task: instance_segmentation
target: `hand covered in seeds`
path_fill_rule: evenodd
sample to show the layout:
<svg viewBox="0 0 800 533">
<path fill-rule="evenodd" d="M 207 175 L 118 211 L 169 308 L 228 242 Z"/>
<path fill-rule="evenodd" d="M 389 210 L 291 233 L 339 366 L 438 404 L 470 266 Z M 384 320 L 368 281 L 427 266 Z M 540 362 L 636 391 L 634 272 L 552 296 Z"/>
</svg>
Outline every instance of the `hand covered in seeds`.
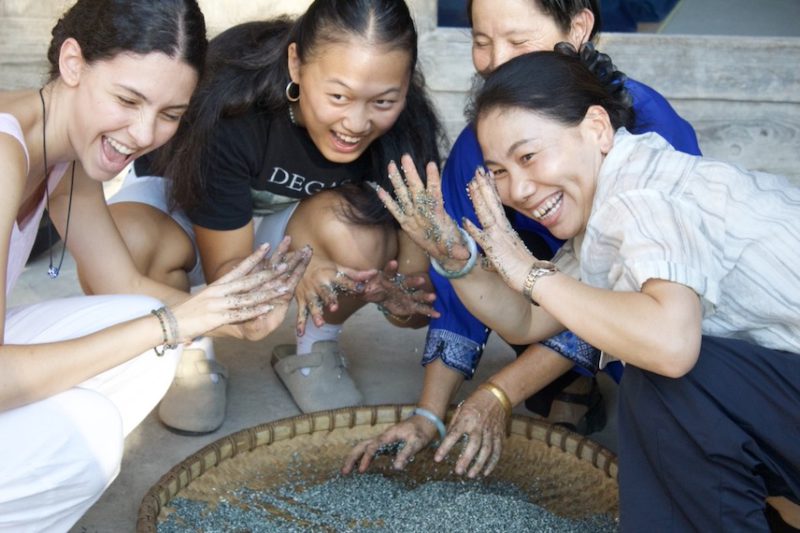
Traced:
<svg viewBox="0 0 800 533">
<path fill-rule="evenodd" d="M 366 282 L 377 274 L 377 270 L 356 270 L 339 265 L 328 259 L 314 256 L 311 261 L 306 271 L 296 290 L 298 313 L 296 326 L 298 335 L 304 334 L 307 321 L 310 316 L 315 325 L 320 326 L 325 325 L 324 312 L 328 310 L 334 313 L 338 308 L 338 299 L 340 295 L 354 294 L 359 296 L 364 290 Z"/>
<path fill-rule="evenodd" d="M 516 291 L 521 292 L 524 281 L 533 262 L 536 258 L 531 254 L 509 222 L 492 178 L 482 168 L 478 168 L 474 177 L 468 184 L 468 191 L 482 229 L 468 220 L 464 219 L 464 227 L 482 249 L 491 266 L 499 273 L 507 285 Z"/>
<path fill-rule="evenodd" d="M 376 437 L 363 441 L 356 445 L 346 457 L 341 472 L 346 475 L 352 472 L 357 463 L 359 473 L 364 473 L 376 457 L 394 451 L 393 468 L 401 471 L 413 459 L 414 455 L 430 443 L 437 436 L 437 431 L 433 424 L 420 416 L 413 416 L 408 419 L 392 426 Z"/>
<path fill-rule="evenodd" d="M 507 422 L 505 410 L 490 391 L 478 389 L 458 406 L 450 423 L 445 437 L 435 453 L 434 460 L 439 462 L 445 459 L 455 445 L 460 442 L 464 445 L 456 463 L 455 472 L 460 475 L 466 474 L 470 478 L 474 478 L 480 474 L 489 475 L 495 468 L 500 458 L 506 432 Z"/>
<path fill-rule="evenodd" d="M 286 265 L 285 273 L 287 290 L 285 294 L 273 300 L 273 310 L 268 313 L 242 323 L 237 326 L 240 337 L 249 340 L 261 340 L 283 323 L 296 288 L 312 256 L 310 246 L 294 252 L 289 251 L 291 238 L 286 236 L 271 255 L 269 259 L 261 263 L 260 268 L 264 270 L 278 270 L 282 265 Z"/>
<path fill-rule="evenodd" d="M 439 313 L 431 306 L 436 297 L 435 292 L 423 290 L 424 286 L 429 284 L 427 273 L 421 273 L 414 275 L 404 275 L 398 272 L 398 264 L 397 260 L 390 260 L 383 269 L 370 279 L 366 281 L 364 290 L 361 296 L 365 301 L 382 305 L 387 311 L 396 316 L 404 317 L 416 314 L 438 317 Z"/>
<path fill-rule="evenodd" d="M 394 188 L 396 199 L 379 186 L 376 193 L 410 238 L 431 257 L 436 259 L 443 268 L 453 271 L 458 271 L 464 266 L 470 255 L 456 224 L 444 209 L 439 172 L 434 163 L 429 163 L 426 168 L 427 186 L 421 181 L 411 156 L 405 155 L 401 159 L 405 180 L 400 173 L 395 163 L 391 162 L 388 167 L 390 179 Z"/>
<path fill-rule="evenodd" d="M 185 342 L 225 325 L 240 324 L 257 319 L 273 312 L 291 295 L 302 276 L 311 255 L 310 249 L 303 249 L 285 260 L 273 263 L 264 260 L 270 245 L 264 244 L 257 249 L 232 270 L 187 300 L 177 305 L 172 309 L 178 324 L 181 342 Z"/>
</svg>

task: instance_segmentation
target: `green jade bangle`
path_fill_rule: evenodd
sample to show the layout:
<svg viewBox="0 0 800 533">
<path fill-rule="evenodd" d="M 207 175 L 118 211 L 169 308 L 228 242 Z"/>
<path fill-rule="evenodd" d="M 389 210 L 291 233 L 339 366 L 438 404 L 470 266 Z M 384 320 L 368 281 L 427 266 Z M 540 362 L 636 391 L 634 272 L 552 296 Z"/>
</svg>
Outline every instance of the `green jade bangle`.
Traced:
<svg viewBox="0 0 800 533">
<path fill-rule="evenodd" d="M 477 261 L 478 254 L 476 241 L 471 237 L 467 231 L 460 227 L 459 226 L 459 231 L 465 240 L 470 254 L 470 256 L 465 265 L 459 270 L 454 272 L 444 269 L 435 258 L 431 257 L 430 259 L 431 265 L 436 272 L 442 276 L 449 279 L 456 279 L 466 276 L 474 267 Z"/>
</svg>

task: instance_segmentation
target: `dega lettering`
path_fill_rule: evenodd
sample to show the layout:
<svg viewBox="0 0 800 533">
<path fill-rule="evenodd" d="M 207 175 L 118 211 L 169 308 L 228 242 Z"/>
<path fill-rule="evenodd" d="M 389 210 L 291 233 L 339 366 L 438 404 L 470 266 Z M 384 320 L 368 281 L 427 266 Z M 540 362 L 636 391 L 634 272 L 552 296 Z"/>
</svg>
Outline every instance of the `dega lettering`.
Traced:
<svg viewBox="0 0 800 533">
<path fill-rule="evenodd" d="M 284 169 L 275 166 L 273 172 L 268 181 L 278 185 L 283 185 L 292 190 L 311 195 L 325 188 L 325 183 L 318 181 L 307 181 L 305 177 L 294 173 L 290 173 Z M 335 184 L 330 185 L 335 187 Z"/>
</svg>

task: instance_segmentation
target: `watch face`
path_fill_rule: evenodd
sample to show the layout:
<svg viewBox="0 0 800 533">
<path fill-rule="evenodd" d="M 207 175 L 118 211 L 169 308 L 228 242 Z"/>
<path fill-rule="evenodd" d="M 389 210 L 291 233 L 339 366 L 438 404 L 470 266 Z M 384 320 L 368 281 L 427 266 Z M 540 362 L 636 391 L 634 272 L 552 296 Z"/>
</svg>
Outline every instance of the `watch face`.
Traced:
<svg viewBox="0 0 800 533">
<path fill-rule="evenodd" d="M 542 260 L 534 261 L 533 267 L 537 269 L 547 270 L 551 273 L 557 272 L 557 266 L 553 262 L 549 261 Z"/>
</svg>

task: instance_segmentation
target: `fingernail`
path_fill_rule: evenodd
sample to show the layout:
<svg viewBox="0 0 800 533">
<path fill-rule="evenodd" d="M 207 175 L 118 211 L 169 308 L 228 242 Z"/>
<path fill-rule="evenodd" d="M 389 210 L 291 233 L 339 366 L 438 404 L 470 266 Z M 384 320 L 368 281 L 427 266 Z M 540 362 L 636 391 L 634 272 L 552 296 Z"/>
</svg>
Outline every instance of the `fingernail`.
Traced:
<svg viewBox="0 0 800 533">
<path fill-rule="evenodd" d="M 362 282 L 360 282 L 355 285 L 355 290 L 358 292 L 362 292 L 365 288 L 365 284 Z"/>
</svg>

